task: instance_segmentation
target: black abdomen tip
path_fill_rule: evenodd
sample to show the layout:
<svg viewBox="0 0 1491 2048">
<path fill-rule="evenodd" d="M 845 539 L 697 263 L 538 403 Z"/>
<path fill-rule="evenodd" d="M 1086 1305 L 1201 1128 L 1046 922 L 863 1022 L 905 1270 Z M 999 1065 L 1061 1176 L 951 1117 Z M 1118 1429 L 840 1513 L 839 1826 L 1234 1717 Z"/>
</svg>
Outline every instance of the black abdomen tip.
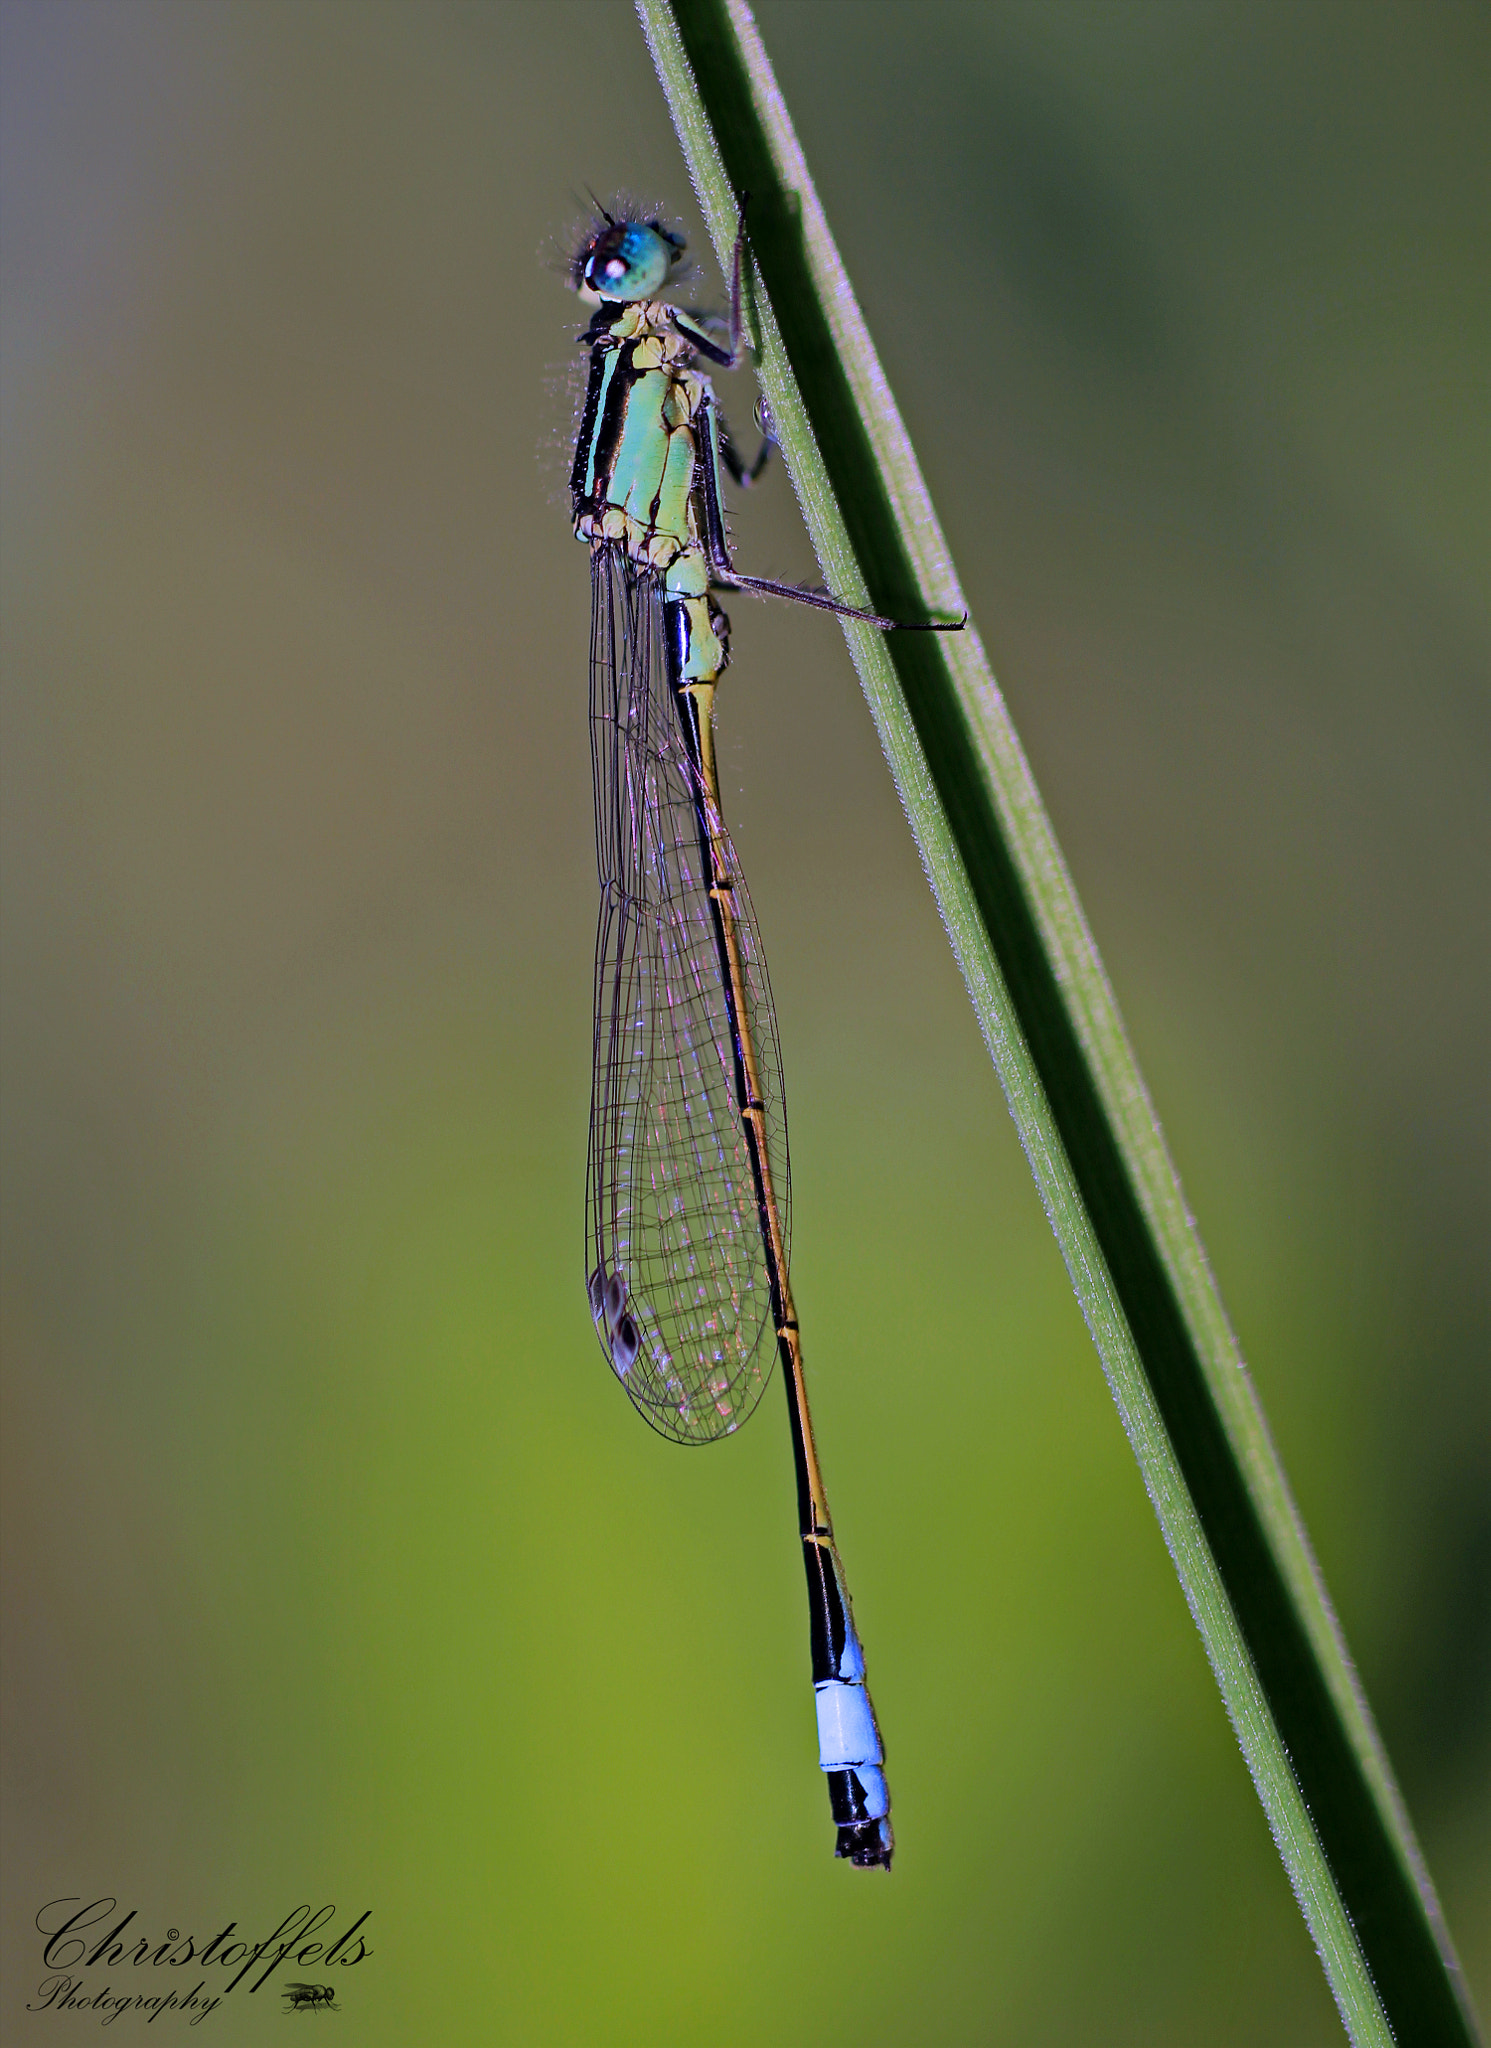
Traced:
<svg viewBox="0 0 1491 2048">
<path fill-rule="evenodd" d="M 893 1838 L 888 1818 L 866 1822 L 840 1825 L 837 1832 L 836 1857 L 849 1859 L 855 1867 L 871 1868 L 878 1867 L 891 1868 Z"/>
</svg>

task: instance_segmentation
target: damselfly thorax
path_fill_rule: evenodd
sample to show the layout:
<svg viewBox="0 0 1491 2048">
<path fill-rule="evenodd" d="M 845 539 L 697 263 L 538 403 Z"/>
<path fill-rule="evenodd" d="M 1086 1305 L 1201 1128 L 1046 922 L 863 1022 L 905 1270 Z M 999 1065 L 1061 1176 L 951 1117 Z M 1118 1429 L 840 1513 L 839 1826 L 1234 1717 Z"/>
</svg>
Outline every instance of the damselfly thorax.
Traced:
<svg viewBox="0 0 1491 2048">
<path fill-rule="evenodd" d="M 641 565 L 666 573 L 688 551 L 703 557 L 703 536 L 695 500 L 703 416 L 711 393 L 707 380 L 691 367 L 695 344 L 675 324 L 669 307 L 648 300 L 638 305 L 602 306 L 583 339 L 591 351 L 590 375 L 572 483 L 577 536 L 588 541 L 616 541 Z"/>
</svg>

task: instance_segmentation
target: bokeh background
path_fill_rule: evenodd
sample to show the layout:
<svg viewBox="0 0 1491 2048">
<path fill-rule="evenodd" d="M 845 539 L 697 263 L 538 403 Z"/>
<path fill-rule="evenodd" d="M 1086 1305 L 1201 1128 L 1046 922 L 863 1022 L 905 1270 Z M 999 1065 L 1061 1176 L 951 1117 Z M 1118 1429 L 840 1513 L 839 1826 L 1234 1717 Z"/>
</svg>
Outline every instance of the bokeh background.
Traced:
<svg viewBox="0 0 1491 2048">
<path fill-rule="evenodd" d="M 677 210 L 704 260 L 697 295 L 719 284 L 632 12 L 625 4 L 479 5 L 479 0 L 5 0 L 6 2034 L 75 2023 L 24 2012 L 41 1974 L 37 1906 L 116 1894 L 146 1929 L 267 1931 L 297 1902 L 370 1909 L 374 1956 L 341 1981 L 342 2033 L 365 2042 L 1326 2044 L 1337 2024 L 984 1056 L 836 629 L 786 608 L 734 603 L 736 660 L 720 694 L 728 808 L 770 956 L 785 1048 L 795 1167 L 795 1267 L 825 1463 L 887 1733 L 899 1856 L 887 1882 L 836 1863 L 815 1750 L 786 1428 L 774 1394 L 739 1439 L 707 1453 L 650 1436 L 611 1381 L 588 1327 L 581 1236 L 593 912 L 584 559 L 569 534 L 565 482 L 578 313 L 558 253 L 592 184 Z M 759 20 L 1045 793 L 1480 1999 L 1491 1991 L 1491 1419 L 1488 1377 L 1488 18 L 1471 0 L 1001 0 L 1001 5 L 762 4 Z M 757 571 L 811 578 L 814 568 L 781 475 L 736 518 L 739 553 Z M 242 1988 L 208 2023 L 222 2043 L 259 2041 L 280 2011 Z"/>
</svg>

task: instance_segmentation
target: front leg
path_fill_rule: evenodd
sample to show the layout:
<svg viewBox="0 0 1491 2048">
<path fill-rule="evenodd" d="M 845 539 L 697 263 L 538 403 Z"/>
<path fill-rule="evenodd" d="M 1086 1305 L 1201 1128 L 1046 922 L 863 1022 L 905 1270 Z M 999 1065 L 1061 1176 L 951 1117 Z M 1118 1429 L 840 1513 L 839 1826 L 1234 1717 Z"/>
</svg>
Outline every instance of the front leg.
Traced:
<svg viewBox="0 0 1491 2048">
<path fill-rule="evenodd" d="M 733 254 L 730 305 L 729 349 L 723 349 L 703 333 L 675 309 L 669 308 L 669 316 L 675 329 L 684 336 L 692 347 L 712 364 L 727 370 L 737 368 L 744 355 L 743 267 L 746 236 L 745 216 L 749 193 L 741 195 L 739 218 Z"/>
</svg>

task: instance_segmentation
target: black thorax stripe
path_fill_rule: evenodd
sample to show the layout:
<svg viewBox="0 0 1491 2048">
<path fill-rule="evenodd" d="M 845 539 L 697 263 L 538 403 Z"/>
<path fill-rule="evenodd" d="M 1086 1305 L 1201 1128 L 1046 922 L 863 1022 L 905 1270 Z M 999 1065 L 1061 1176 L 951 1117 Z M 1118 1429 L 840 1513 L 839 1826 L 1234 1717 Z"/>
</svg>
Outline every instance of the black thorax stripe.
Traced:
<svg viewBox="0 0 1491 2048">
<path fill-rule="evenodd" d="M 637 342 L 631 338 L 612 348 L 601 347 L 594 350 L 585 410 L 571 486 L 584 507 L 607 504 L 611 476 L 625 423 L 631 391 L 641 374 L 633 365 Z"/>
</svg>

